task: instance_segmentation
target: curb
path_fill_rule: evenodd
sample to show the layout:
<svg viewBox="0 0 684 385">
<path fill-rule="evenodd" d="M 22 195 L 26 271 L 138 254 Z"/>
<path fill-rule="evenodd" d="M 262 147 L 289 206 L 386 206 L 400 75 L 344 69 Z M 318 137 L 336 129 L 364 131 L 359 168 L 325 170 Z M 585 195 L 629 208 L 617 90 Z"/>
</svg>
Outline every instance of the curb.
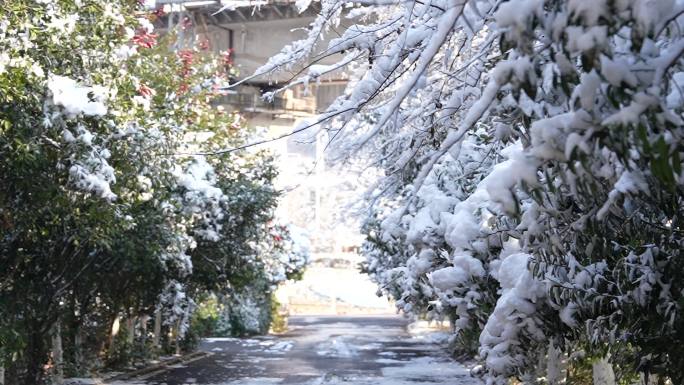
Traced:
<svg viewBox="0 0 684 385">
<path fill-rule="evenodd" d="M 194 361 L 213 355 L 213 353 L 201 351 L 197 351 L 192 353 L 177 357 L 172 358 L 143 368 L 101 379 L 104 384 L 112 382 L 127 380 L 158 372 L 162 372 L 168 370 L 168 366 L 182 363 L 186 363 Z"/>
</svg>

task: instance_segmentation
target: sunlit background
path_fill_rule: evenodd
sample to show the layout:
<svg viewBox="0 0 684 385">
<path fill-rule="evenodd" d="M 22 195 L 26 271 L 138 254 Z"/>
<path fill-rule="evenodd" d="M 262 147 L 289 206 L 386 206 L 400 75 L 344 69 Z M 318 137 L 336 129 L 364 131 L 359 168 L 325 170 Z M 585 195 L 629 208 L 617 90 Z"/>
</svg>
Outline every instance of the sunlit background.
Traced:
<svg viewBox="0 0 684 385">
<path fill-rule="evenodd" d="M 299 2 L 285 1 L 264 3 L 256 1 L 194 1 L 159 0 L 145 2 L 150 9 L 164 9 L 164 15 L 159 21 L 160 32 L 182 25 L 184 45 L 193 46 L 200 42 L 209 42 L 209 49 L 217 53 L 230 52 L 237 75 L 233 82 L 240 84 L 226 90 L 220 100 L 220 108 L 237 111 L 246 119 L 247 126 L 257 129 L 259 140 L 283 137 L 258 146 L 270 150 L 276 155 L 280 173 L 275 186 L 283 192 L 276 216 L 299 227 L 309 239 L 312 261 L 302 280 L 285 284 L 277 292 L 278 300 L 289 314 L 372 314 L 393 313 L 394 309 L 387 299 L 375 296 L 378 287 L 358 270 L 363 258 L 357 253 L 362 240 L 352 206 L 366 187 L 361 181 L 364 177 L 347 166 L 343 170 L 326 161 L 329 138 L 315 127 L 293 134 L 296 129 L 317 122 L 317 115 L 328 107 L 337 96 L 344 92 L 347 81 L 343 73 L 332 73 L 317 83 L 294 87 L 269 100 L 264 100 L 261 95 L 282 86 L 302 68 L 293 68 L 277 77 L 251 76 L 285 46 L 305 36 L 305 28 L 313 21 L 317 11 L 316 3 L 301 13 Z M 316 64 L 330 64 L 340 59 L 332 55 Z M 327 39 L 337 37 L 336 31 L 327 31 Z M 320 41 L 323 47 L 328 41 Z"/>
</svg>

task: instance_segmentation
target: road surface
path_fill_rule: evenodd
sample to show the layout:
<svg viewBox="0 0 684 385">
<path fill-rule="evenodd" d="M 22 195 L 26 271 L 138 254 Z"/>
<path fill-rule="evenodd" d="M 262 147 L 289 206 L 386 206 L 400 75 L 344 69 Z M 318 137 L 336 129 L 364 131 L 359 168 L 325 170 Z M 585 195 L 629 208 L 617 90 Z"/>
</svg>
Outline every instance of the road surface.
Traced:
<svg viewBox="0 0 684 385">
<path fill-rule="evenodd" d="M 471 377 L 467 368 L 449 359 L 443 350 L 432 341 L 430 334 L 410 335 L 405 331 L 406 321 L 398 317 L 344 317 L 340 316 L 310 317 L 290 317 L 290 332 L 279 336 L 264 336 L 247 339 L 225 338 L 209 339 L 203 342 L 201 348 L 213 355 L 184 365 L 178 365 L 163 373 L 159 373 L 146 378 L 119 384 L 154 385 L 271 385 L 275 384 L 328 385 L 461 385 L 480 384 L 480 381 Z"/>
</svg>

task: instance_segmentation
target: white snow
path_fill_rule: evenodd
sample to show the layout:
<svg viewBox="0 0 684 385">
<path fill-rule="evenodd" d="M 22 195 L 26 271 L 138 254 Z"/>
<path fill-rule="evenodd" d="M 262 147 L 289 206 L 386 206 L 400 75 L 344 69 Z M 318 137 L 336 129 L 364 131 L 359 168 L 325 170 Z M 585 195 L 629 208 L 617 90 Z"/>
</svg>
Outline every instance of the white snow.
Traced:
<svg viewBox="0 0 684 385">
<path fill-rule="evenodd" d="M 380 359 L 378 363 L 389 365 L 381 369 L 381 376 L 346 376 L 326 375 L 297 383 L 299 385 L 412 385 L 469 385 L 481 383 L 480 381 L 471 377 L 469 370 L 465 367 L 452 361 L 430 357 L 411 358 L 406 361 Z M 265 377 L 247 377 L 239 379 L 205 385 L 261 385 L 290 384 L 294 383 L 283 378 Z"/>
<path fill-rule="evenodd" d="M 62 106 L 68 118 L 73 118 L 81 114 L 89 116 L 104 116 L 107 112 L 107 108 L 104 103 L 107 98 L 108 91 L 101 87 L 96 86 L 90 87 L 80 85 L 74 80 L 67 77 L 52 74 L 48 77 L 47 86 L 50 91 L 52 101 L 55 105 Z"/>
<path fill-rule="evenodd" d="M 527 156 L 522 149 L 522 145 L 518 142 L 502 151 L 502 155 L 506 156 L 509 159 L 496 165 L 482 183 L 492 201 L 498 203 L 505 212 L 515 212 L 517 202 L 511 190 L 521 182 L 525 182 L 529 185 L 535 185 L 538 183 L 537 174 L 537 165 L 535 161 Z"/>
<path fill-rule="evenodd" d="M 279 341 L 267 349 L 266 352 L 272 354 L 284 354 L 291 350 L 294 346 L 294 342 L 292 341 Z"/>
<path fill-rule="evenodd" d="M 543 1 L 541 0 L 515 0 L 502 3 L 498 10 L 494 16 L 498 26 L 502 28 L 511 27 L 517 29 L 524 29 L 527 25 L 528 19 L 536 15 L 540 15 L 542 11 Z"/>
<path fill-rule="evenodd" d="M 445 291 L 456 287 L 463 283 L 467 282 L 470 276 L 466 271 L 459 267 L 446 267 L 429 273 L 428 275 L 430 283 L 435 287 L 441 290 Z"/>
<path fill-rule="evenodd" d="M 510 353 L 509 348 L 519 345 L 518 334 L 524 329 L 540 340 L 545 337 L 530 319 L 536 311 L 536 303 L 546 295 L 546 288 L 545 284 L 533 278 L 528 269 L 528 265 L 531 255 L 523 253 L 508 255 L 499 265 L 497 277 L 502 289 L 502 293 L 480 336 L 480 353 L 485 359 L 488 368 L 499 373 L 507 373 L 509 367 L 518 364 Z"/>
<path fill-rule="evenodd" d="M 209 343 L 222 342 L 236 342 L 241 340 L 239 338 L 231 337 L 211 337 L 209 338 L 205 338 L 202 340 Z"/>
<path fill-rule="evenodd" d="M 563 307 L 559 314 L 561 321 L 567 325 L 571 327 L 577 327 L 577 322 L 574 317 L 576 310 L 577 312 L 578 306 L 571 302 L 567 306 Z"/>
<path fill-rule="evenodd" d="M 317 354 L 321 356 L 336 357 L 342 357 L 347 358 L 359 355 L 358 354 L 357 347 L 354 346 L 345 341 L 344 338 L 335 338 L 330 341 L 317 346 Z"/>
<path fill-rule="evenodd" d="M 69 170 L 69 175 L 71 179 L 79 189 L 92 192 L 104 199 L 112 201 L 116 199 L 117 196 L 111 191 L 110 183 L 115 183 L 114 169 L 101 159 L 100 162 L 95 172 L 93 172 L 82 165 L 78 164 L 72 165 Z"/>
</svg>

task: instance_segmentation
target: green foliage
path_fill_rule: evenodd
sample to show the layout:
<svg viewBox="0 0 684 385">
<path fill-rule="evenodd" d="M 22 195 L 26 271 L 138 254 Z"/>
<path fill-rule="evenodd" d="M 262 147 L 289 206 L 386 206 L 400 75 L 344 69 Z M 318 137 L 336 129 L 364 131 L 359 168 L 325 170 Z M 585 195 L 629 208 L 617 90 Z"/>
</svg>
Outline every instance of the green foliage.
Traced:
<svg viewBox="0 0 684 385">
<path fill-rule="evenodd" d="M 120 369 L 128 367 L 132 361 L 133 355 L 132 353 L 133 349 L 133 344 L 130 343 L 127 336 L 128 332 L 124 327 L 114 337 L 107 351 L 105 361 L 106 366 L 116 369 Z"/>
<path fill-rule="evenodd" d="M 43 368 L 49 357 L 50 343 L 49 332 L 54 322 L 61 321 L 67 371 L 81 374 L 101 362 L 115 368 L 151 358 L 159 352 L 191 351 L 200 337 L 215 329 L 217 314 L 209 305 L 203 306 L 188 328 L 195 301 L 213 291 L 222 293 L 245 286 L 257 277 L 263 277 L 267 291 L 275 281 L 266 270 L 272 267 L 270 246 L 253 246 L 269 231 L 278 194 L 272 185 L 277 170 L 269 153 L 240 151 L 207 159 L 188 155 L 188 147 L 208 151 L 244 144 L 253 132 L 242 127 L 242 118 L 212 105 L 216 86 L 231 74 L 221 59 L 197 47 L 178 52 L 168 49 L 176 43 L 173 32 L 159 40 L 146 26 L 155 16 L 141 10 L 138 1 L 59 0 L 54 2 L 10 0 L 0 5 L 0 314 L 0 359 L 15 382 L 30 385 L 41 383 L 49 374 Z M 114 318 L 141 319 L 159 310 L 164 314 L 160 347 L 152 346 L 153 318 L 136 325 L 133 345 L 120 333 L 109 345 L 107 341 Z M 190 174 L 192 166 L 207 164 L 202 175 Z M 208 141 L 195 140 L 199 133 L 212 136 Z M 222 228 L 216 236 L 204 236 L 217 228 Z"/>
<path fill-rule="evenodd" d="M 212 295 L 199 302 L 198 308 L 194 314 L 191 325 L 191 331 L 201 337 L 210 337 L 215 335 L 218 324 L 219 317 L 223 307 L 218 301 L 217 296 Z"/>
<path fill-rule="evenodd" d="M 276 333 L 283 333 L 287 331 L 287 315 L 282 312 L 282 305 L 276 298 L 275 294 L 271 294 L 270 309 L 271 320 L 270 325 L 270 330 Z"/>
<path fill-rule="evenodd" d="M 281 312 L 281 305 L 277 300 L 274 293 L 265 288 L 261 291 L 254 291 L 255 286 L 249 286 L 250 290 L 245 290 L 230 296 L 225 296 L 220 299 L 215 296 L 210 296 L 200 303 L 194 315 L 191 329 L 192 333 L 204 337 L 216 337 L 243 336 L 257 334 L 264 334 L 270 331 L 280 333 L 287 331 L 287 316 Z"/>
</svg>

